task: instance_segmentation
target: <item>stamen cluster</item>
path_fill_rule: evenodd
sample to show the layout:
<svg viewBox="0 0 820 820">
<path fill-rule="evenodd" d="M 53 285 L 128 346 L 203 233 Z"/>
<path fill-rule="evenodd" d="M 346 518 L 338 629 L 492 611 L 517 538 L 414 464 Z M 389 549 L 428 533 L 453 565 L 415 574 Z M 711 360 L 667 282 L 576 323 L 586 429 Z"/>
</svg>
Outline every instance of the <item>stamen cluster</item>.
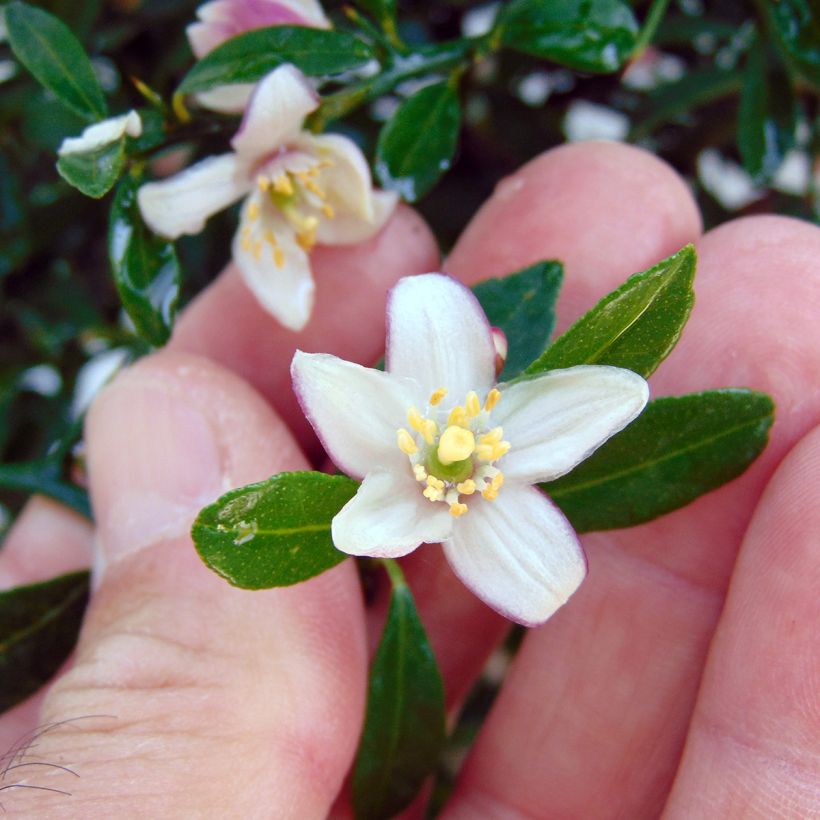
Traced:
<svg viewBox="0 0 820 820">
<path fill-rule="evenodd" d="M 422 493 L 430 502 L 442 502 L 448 504 L 451 515 L 459 517 L 468 511 L 468 504 L 461 500 L 461 496 L 470 497 L 478 493 L 487 501 L 495 500 L 504 481 L 504 474 L 493 464 L 509 451 L 511 445 L 503 439 L 503 429 L 499 426 L 492 427 L 490 419 L 492 411 L 501 398 L 501 393 L 497 388 L 490 389 L 482 406 L 476 391 L 469 391 L 463 405 L 455 405 L 447 411 L 439 406 L 448 392 L 443 386 L 430 395 L 426 412 L 423 416 L 415 406 L 407 410 L 407 419 L 410 429 L 400 428 L 397 432 L 397 446 L 408 456 L 415 479 L 424 487 Z"/>
</svg>

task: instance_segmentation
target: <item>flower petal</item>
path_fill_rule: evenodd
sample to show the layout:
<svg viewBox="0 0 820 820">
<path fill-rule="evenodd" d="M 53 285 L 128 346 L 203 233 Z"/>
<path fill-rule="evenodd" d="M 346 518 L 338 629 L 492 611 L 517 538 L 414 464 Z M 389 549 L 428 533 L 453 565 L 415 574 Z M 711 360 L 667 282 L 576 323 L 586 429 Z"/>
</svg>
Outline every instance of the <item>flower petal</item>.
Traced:
<svg viewBox="0 0 820 820">
<path fill-rule="evenodd" d="M 448 400 L 455 404 L 463 403 L 469 390 L 473 390 L 483 397 L 493 383 L 495 354 L 490 325 L 477 300 L 470 290 L 451 278 L 440 274 L 427 274 L 403 278 L 391 291 L 388 302 L 388 330 L 386 358 L 388 370 L 398 376 L 415 378 L 420 384 L 426 396 L 442 386 L 448 389 Z"/>
<path fill-rule="evenodd" d="M 138 190 L 138 202 L 143 219 L 153 231 L 172 239 L 184 234 L 196 234 L 202 230 L 208 217 L 234 203 L 247 193 L 251 184 L 246 169 L 239 163 L 235 154 L 226 154 L 206 159 L 165 180 L 145 184 Z"/>
<path fill-rule="evenodd" d="M 262 306 L 284 326 L 295 331 L 302 330 L 312 314 L 315 288 L 308 256 L 295 240 L 293 229 L 279 214 L 267 198 L 255 190 L 244 203 L 239 228 L 233 240 L 232 252 L 233 258 L 247 285 Z"/>
<path fill-rule="evenodd" d="M 331 245 L 355 244 L 366 240 L 377 234 L 392 215 L 398 200 L 397 193 L 375 190 L 371 194 L 372 217 L 366 220 L 359 217 L 338 212 L 333 219 L 320 219 L 316 235 L 317 240 L 320 244 Z"/>
<path fill-rule="evenodd" d="M 63 156 L 95 151 L 118 140 L 125 135 L 136 137 L 140 136 L 142 132 L 142 122 L 139 114 L 132 109 L 126 114 L 101 121 L 85 128 L 80 137 L 70 137 L 63 140 L 58 150 L 58 155 Z"/>
<path fill-rule="evenodd" d="M 194 98 L 199 106 L 211 110 L 227 114 L 241 114 L 245 110 L 256 86 L 251 83 L 238 83 L 229 85 L 220 86 L 194 94 Z"/>
<path fill-rule="evenodd" d="M 502 398 L 493 413 L 493 423 L 503 426 L 505 439 L 512 443 L 511 451 L 497 464 L 509 478 L 529 483 L 552 480 L 568 472 L 639 415 L 648 400 L 648 385 L 643 378 L 629 370 L 607 366 L 579 366 L 552 372 L 513 384 L 502 392 Z"/>
<path fill-rule="evenodd" d="M 536 489 L 525 485 L 505 484 L 496 501 L 475 503 L 456 523 L 452 538 L 443 543 L 444 552 L 455 574 L 483 601 L 509 619 L 526 626 L 542 624 L 572 595 L 586 575 L 586 560 L 576 535 L 564 516 L 550 500 Z"/>
<path fill-rule="evenodd" d="M 409 472 L 408 457 L 399 450 L 396 441 L 397 430 L 406 425 L 406 411 L 417 399 L 413 384 L 398 379 L 390 374 L 358 365 L 327 354 L 315 354 L 296 351 L 291 368 L 294 390 L 304 412 L 334 463 L 351 476 L 360 478 L 376 469 L 398 469 Z"/>
<path fill-rule="evenodd" d="M 406 467 L 406 471 L 380 471 L 369 473 L 354 497 L 334 518 L 332 524 L 332 536 L 335 547 L 350 555 L 396 558 L 407 554 L 423 543 L 436 543 L 451 536 L 454 520 L 445 504 L 428 502 L 422 495 L 420 486 Z"/>
<path fill-rule="evenodd" d="M 319 105 L 318 97 L 306 78 L 292 65 L 286 64 L 265 75 L 256 86 L 239 129 L 231 142 L 234 150 L 249 162 L 254 163 L 272 154 L 279 148 L 296 137 L 301 128 L 304 118 Z"/>
</svg>

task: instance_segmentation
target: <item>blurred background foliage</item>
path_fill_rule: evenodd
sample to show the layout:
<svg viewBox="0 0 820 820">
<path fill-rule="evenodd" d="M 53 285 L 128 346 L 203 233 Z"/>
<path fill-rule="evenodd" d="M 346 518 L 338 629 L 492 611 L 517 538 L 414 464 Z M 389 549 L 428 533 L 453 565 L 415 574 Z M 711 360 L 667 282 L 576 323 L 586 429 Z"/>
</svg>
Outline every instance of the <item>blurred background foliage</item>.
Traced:
<svg viewBox="0 0 820 820">
<path fill-rule="evenodd" d="M 499 180 L 542 150 L 569 140 L 604 138 L 624 140 L 646 147 L 672 164 L 691 183 L 709 227 L 742 213 L 778 212 L 816 221 L 820 213 L 816 160 L 820 128 L 817 90 L 820 83 L 820 11 L 814 1 L 677 0 L 651 3 L 631 3 L 639 22 L 659 22 L 648 42 L 616 73 L 594 75 L 506 49 L 474 64 L 460 81 L 463 121 L 454 166 L 418 205 L 446 250 Z M 62 180 L 55 170 L 55 151 L 64 137 L 78 134 L 86 124 L 48 95 L 17 62 L 4 36 L 0 48 L 0 460 L 0 533 L 31 491 L 38 487 L 82 510 L 86 501 L 71 481 L 82 483 L 81 416 L 91 394 L 116 367 L 148 350 L 123 312 L 110 274 L 106 238 L 111 195 L 103 201 L 88 199 Z M 132 78 L 141 80 L 168 100 L 193 61 L 184 32 L 199 5 L 193 0 L 51 0 L 37 4 L 62 19 L 89 52 L 112 113 L 146 105 Z M 400 33 L 411 46 L 487 32 L 500 4 L 409 0 L 399 3 Z M 178 242 L 183 275 L 180 305 L 194 297 L 227 263 L 237 216 L 229 211 L 212 218 L 205 233 Z M 381 126 L 419 83 L 411 80 L 332 126 L 357 140 L 372 158 Z M 187 159 L 224 151 L 227 128 L 205 129 L 197 142 L 175 146 Z M 335 23 L 346 22 L 342 3 L 324 4 Z"/>
</svg>

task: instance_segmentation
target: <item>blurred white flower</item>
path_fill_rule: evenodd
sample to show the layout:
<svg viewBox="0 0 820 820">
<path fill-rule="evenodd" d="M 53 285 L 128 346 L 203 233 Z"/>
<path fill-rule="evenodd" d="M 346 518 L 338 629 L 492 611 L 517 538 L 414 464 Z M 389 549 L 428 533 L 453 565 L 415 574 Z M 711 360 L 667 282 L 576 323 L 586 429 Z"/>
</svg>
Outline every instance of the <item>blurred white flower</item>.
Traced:
<svg viewBox="0 0 820 820">
<path fill-rule="evenodd" d="M 79 137 L 70 137 L 63 140 L 58 150 L 58 156 L 86 153 L 96 151 L 119 140 L 122 136 L 139 137 L 142 132 L 142 122 L 138 113 L 133 110 L 126 114 L 104 120 L 87 127 Z"/>
</svg>

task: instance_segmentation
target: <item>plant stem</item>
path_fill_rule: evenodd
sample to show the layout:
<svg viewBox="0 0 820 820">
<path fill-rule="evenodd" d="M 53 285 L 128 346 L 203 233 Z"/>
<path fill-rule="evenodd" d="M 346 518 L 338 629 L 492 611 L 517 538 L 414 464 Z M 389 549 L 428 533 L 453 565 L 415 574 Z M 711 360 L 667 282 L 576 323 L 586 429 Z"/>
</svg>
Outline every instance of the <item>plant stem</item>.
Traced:
<svg viewBox="0 0 820 820">
<path fill-rule="evenodd" d="M 379 74 L 361 81 L 325 98 L 318 110 L 308 119 L 307 126 L 313 131 L 318 133 L 324 130 L 331 121 L 341 118 L 359 106 L 392 90 L 403 81 L 427 74 L 446 72 L 461 65 L 467 65 L 477 41 L 471 40 L 456 40 L 428 53 L 422 51 L 409 55 L 396 55 L 392 64 Z"/>
<path fill-rule="evenodd" d="M 644 25 L 637 38 L 632 54 L 633 58 L 638 57 L 650 43 L 656 32 L 667 10 L 669 4 L 669 0 L 653 0 L 648 12 Z"/>
<path fill-rule="evenodd" d="M 407 586 L 404 575 L 396 560 L 385 558 L 380 559 L 386 570 L 390 579 L 392 585 L 394 589 L 403 588 Z"/>
</svg>

